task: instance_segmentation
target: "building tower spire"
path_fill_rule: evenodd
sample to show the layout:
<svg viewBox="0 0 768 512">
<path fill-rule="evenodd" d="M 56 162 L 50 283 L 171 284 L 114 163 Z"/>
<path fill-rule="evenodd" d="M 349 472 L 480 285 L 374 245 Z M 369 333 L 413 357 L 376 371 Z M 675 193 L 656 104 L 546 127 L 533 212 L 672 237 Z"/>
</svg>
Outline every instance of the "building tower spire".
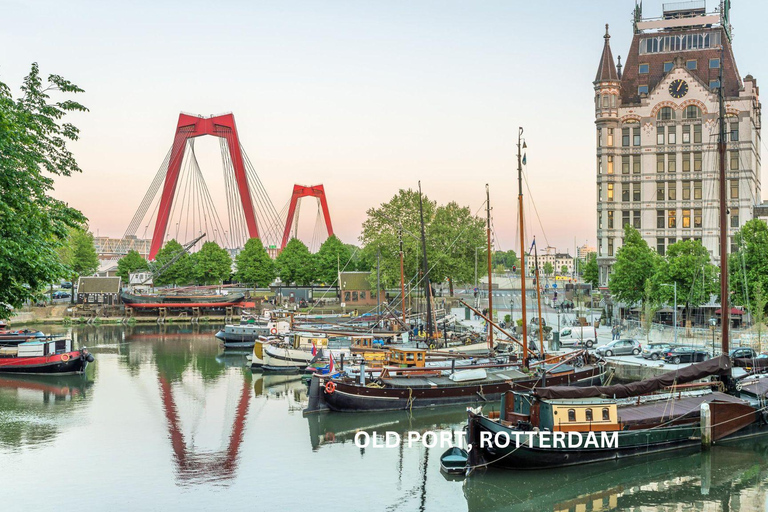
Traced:
<svg viewBox="0 0 768 512">
<path fill-rule="evenodd" d="M 604 36 L 604 46 L 595 80 L 595 83 L 607 81 L 616 81 L 619 79 L 614 62 L 610 46 L 609 24 L 605 24 L 606 32 Z"/>
</svg>

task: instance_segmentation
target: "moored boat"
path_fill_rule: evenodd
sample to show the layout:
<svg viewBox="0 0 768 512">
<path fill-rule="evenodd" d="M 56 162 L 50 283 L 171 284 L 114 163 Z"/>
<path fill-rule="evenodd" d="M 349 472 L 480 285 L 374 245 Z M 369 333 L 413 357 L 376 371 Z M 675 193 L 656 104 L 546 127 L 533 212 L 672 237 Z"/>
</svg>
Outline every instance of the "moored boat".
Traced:
<svg viewBox="0 0 768 512">
<path fill-rule="evenodd" d="M 243 293 L 233 293 L 225 295 L 209 294 L 204 295 L 190 294 L 175 294 L 171 293 L 159 294 L 148 294 L 142 295 L 123 292 L 120 295 L 123 303 L 131 307 L 164 307 L 173 306 L 178 307 L 187 305 L 191 307 L 195 306 L 200 307 L 224 307 L 238 304 L 246 298 Z"/>
<path fill-rule="evenodd" d="M 94 361 L 94 356 L 84 347 L 78 350 L 73 350 L 71 339 L 56 339 L 52 340 L 44 339 L 40 340 L 23 342 L 14 347 L 0 347 L 0 373 L 31 374 L 70 374 L 83 373 L 89 363 Z"/>
<path fill-rule="evenodd" d="M 290 332 L 292 322 L 291 313 L 283 311 L 275 311 L 267 314 L 267 316 L 253 322 L 249 321 L 243 322 L 242 319 L 240 324 L 228 324 L 222 329 L 215 334 L 216 338 L 220 340 L 225 348 L 252 348 L 258 339 L 273 336 L 284 335 Z"/>
</svg>

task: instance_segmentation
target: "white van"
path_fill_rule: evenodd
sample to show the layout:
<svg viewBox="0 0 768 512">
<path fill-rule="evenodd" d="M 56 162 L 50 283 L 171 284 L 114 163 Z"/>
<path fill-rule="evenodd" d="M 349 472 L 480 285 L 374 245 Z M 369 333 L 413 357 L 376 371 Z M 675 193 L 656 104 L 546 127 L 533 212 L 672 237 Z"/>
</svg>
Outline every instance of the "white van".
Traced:
<svg viewBox="0 0 768 512">
<path fill-rule="evenodd" d="M 562 329 L 561 328 L 559 341 L 562 346 L 583 346 L 590 348 L 597 344 L 597 330 L 592 326 L 575 326 Z"/>
</svg>

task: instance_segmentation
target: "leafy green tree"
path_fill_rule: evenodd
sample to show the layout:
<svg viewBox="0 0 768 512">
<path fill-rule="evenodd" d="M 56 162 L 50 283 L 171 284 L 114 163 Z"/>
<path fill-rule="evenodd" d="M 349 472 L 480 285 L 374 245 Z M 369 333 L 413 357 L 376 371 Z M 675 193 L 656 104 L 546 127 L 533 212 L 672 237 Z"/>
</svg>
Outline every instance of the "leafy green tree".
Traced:
<svg viewBox="0 0 768 512">
<path fill-rule="evenodd" d="M 643 300 L 646 282 L 655 274 L 658 259 L 657 255 L 642 238 L 639 232 L 628 224 L 625 228 L 624 241 L 622 247 L 617 251 L 616 258 L 609 281 L 609 287 L 611 294 L 619 300 L 629 305 L 637 304 Z"/>
<path fill-rule="evenodd" d="M 251 283 L 258 287 L 267 287 L 274 279 L 276 275 L 275 264 L 259 238 L 250 238 L 246 243 L 243 249 L 236 257 L 236 265 L 237 269 L 236 278 L 244 283 Z"/>
<path fill-rule="evenodd" d="M 486 236 L 485 221 L 473 215 L 469 207 L 461 207 L 455 202 L 451 202 L 443 206 L 438 207 L 429 226 L 428 246 L 430 266 L 435 266 L 430 271 L 430 278 L 433 283 L 448 279 L 450 295 L 454 296 L 454 282 L 465 283 L 473 282 L 475 269 L 475 248 L 486 245 Z M 478 262 L 478 275 L 480 275 L 480 262 Z"/>
<path fill-rule="evenodd" d="M 646 339 L 646 343 L 650 342 L 649 337 L 655 315 L 659 308 L 659 304 L 654 293 L 654 284 L 650 278 L 645 283 L 643 291 L 644 294 L 642 312 L 641 325 L 643 333 Z"/>
<path fill-rule="evenodd" d="M 315 281 L 329 285 L 336 282 L 338 278 L 337 270 L 346 266 L 350 259 L 352 254 L 348 247 L 344 244 L 334 235 L 326 240 L 314 256 L 315 270 Z"/>
<path fill-rule="evenodd" d="M 766 311 L 765 313 L 767 299 L 763 291 L 761 282 L 757 282 L 754 287 L 753 294 L 750 298 L 751 299 L 750 310 L 754 327 L 758 335 L 759 351 L 762 352 L 762 335 L 766 326 Z"/>
<path fill-rule="evenodd" d="M 276 260 L 276 265 L 278 273 L 282 282 L 286 284 L 294 283 L 300 286 L 307 286 L 311 284 L 314 274 L 314 259 L 306 245 L 296 238 L 292 238 L 278 256 Z"/>
<path fill-rule="evenodd" d="M 590 253 L 585 264 L 581 266 L 582 270 L 582 275 L 584 282 L 592 284 L 593 289 L 597 289 L 599 285 L 599 268 L 597 262 L 597 257 L 596 253 Z"/>
<path fill-rule="evenodd" d="M 710 294 L 715 293 L 717 288 L 716 269 L 710 262 L 709 252 L 698 241 L 692 240 L 678 241 L 668 247 L 662 264 L 658 265 L 653 279 L 658 300 L 667 304 L 672 304 L 674 299 L 674 288 L 663 284 L 677 284 L 678 305 L 685 303 L 686 317 L 690 318 L 691 308 L 696 307 L 709 301 Z"/>
<path fill-rule="evenodd" d="M 763 291 L 768 290 L 768 224 L 758 218 L 749 221 L 735 234 L 734 241 L 739 250 L 729 256 L 729 283 L 733 302 L 739 305 L 747 305 L 747 297 L 752 298 L 755 293 L 755 287 L 759 282 Z"/>
<path fill-rule="evenodd" d="M 30 72 L 24 80 L 19 99 L 14 99 L 8 86 L 0 81 L 0 318 L 9 317 L 12 308 L 19 308 L 25 301 L 35 298 L 47 285 L 68 275 L 66 267 L 60 260 L 57 250 L 67 243 L 68 230 L 85 224 L 86 219 L 81 212 L 50 196 L 55 176 L 68 176 L 81 171 L 66 143 L 79 139 L 79 130 L 74 125 L 61 121 L 68 112 L 87 110 L 83 105 L 69 99 L 51 100 L 49 93 L 79 93 L 83 90 L 58 75 L 49 75 L 45 85 L 40 75 L 38 64 L 33 64 Z"/>
<path fill-rule="evenodd" d="M 344 244 L 350 255 L 350 260 L 346 267 L 346 269 L 342 263 L 342 271 L 369 271 L 373 269 L 370 261 L 364 259 L 363 251 L 362 248 L 352 244 Z"/>
<path fill-rule="evenodd" d="M 502 265 L 505 269 L 510 269 L 518 264 L 518 259 L 516 254 L 514 250 L 502 251 L 498 250 L 493 252 L 492 260 L 494 267 L 497 265 Z"/>
<path fill-rule="evenodd" d="M 545 262 L 542 269 L 545 276 L 551 276 L 554 270 L 554 265 L 550 262 Z"/>
<path fill-rule="evenodd" d="M 119 260 L 117 265 L 118 269 L 116 274 L 121 277 L 126 285 L 129 281 L 129 275 L 135 272 L 149 269 L 149 262 L 135 250 L 131 250 Z"/>
<path fill-rule="evenodd" d="M 380 270 L 382 287 L 399 287 L 400 279 L 399 238 L 400 225 L 402 227 L 402 238 L 404 250 L 404 271 L 407 283 L 411 276 L 415 276 L 422 265 L 421 252 L 419 209 L 419 193 L 410 189 L 406 190 L 401 189 L 389 202 L 381 204 L 378 208 L 372 208 L 367 211 L 368 218 L 363 222 L 360 240 L 363 245 L 362 255 L 363 265 L 375 271 L 377 260 L 377 251 L 380 250 Z M 437 208 L 436 203 L 423 196 L 423 203 L 425 226 L 429 225 Z"/>
<path fill-rule="evenodd" d="M 193 274 L 196 282 L 203 285 L 219 284 L 230 278 L 232 271 L 232 260 L 228 251 L 220 246 L 214 241 L 209 241 L 204 243 L 200 250 L 192 255 Z"/>
<path fill-rule="evenodd" d="M 94 274 L 98 268 L 99 264 L 98 256 L 95 249 L 92 233 L 79 227 L 69 229 L 67 240 L 67 244 L 59 249 L 59 255 L 62 261 L 69 271 L 69 278 L 74 284 L 79 276 L 88 276 Z M 71 303 L 75 303 L 75 294 L 71 294 Z"/>
<path fill-rule="evenodd" d="M 568 273 L 568 269 L 567 265 L 562 265 L 560 271 L 561 275 L 567 275 Z"/>
<path fill-rule="evenodd" d="M 190 284 L 195 280 L 192 258 L 188 253 L 183 251 L 183 246 L 173 238 L 165 244 L 157 253 L 153 265 L 153 269 L 160 269 L 167 263 L 177 254 L 183 252 L 180 258 L 161 274 L 154 279 L 154 284 L 158 286 L 173 285 L 182 286 Z"/>
</svg>

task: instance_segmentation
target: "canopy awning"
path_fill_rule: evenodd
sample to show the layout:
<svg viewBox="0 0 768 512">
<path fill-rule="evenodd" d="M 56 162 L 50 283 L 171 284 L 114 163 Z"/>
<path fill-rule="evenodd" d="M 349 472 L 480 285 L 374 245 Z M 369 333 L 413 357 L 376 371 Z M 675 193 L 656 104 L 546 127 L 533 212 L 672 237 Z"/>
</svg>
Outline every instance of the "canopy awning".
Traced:
<svg viewBox="0 0 768 512">
<path fill-rule="evenodd" d="M 733 315 L 743 315 L 744 313 L 743 311 L 735 307 L 730 309 L 730 314 Z M 722 314 L 722 308 L 715 310 L 715 314 L 719 315 Z"/>
</svg>

